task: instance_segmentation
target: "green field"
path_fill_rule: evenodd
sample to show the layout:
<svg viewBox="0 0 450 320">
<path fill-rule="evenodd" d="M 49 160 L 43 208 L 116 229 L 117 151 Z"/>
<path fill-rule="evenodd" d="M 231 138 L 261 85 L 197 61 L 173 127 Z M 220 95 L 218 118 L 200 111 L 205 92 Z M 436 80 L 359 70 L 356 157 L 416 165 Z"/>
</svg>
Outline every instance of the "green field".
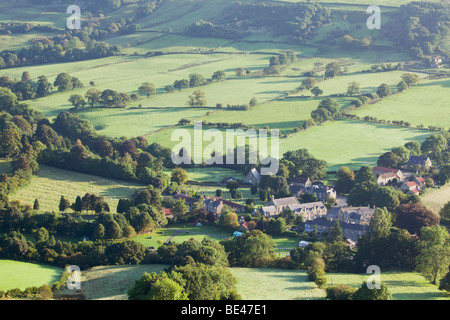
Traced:
<svg viewBox="0 0 450 320">
<path fill-rule="evenodd" d="M 244 300 L 310 300 L 323 299 L 325 296 L 324 290 L 318 289 L 314 283 L 309 281 L 305 270 L 288 270 L 268 268 L 263 269 L 253 268 L 230 268 L 230 270 L 237 280 L 237 290 Z"/>
<path fill-rule="evenodd" d="M 98 266 L 81 272 L 81 288 L 86 300 L 127 300 L 127 292 L 134 284 L 134 282 L 140 278 L 144 272 L 150 273 L 154 272 L 159 273 L 167 266 L 161 265 L 135 265 L 133 266 Z M 64 295 L 64 293 L 71 294 L 70 290 L 64 289 L 60 292 Z"/>
<path fill-rule="evenodd" d="M 305 270 L 290 270 L 270 268 L 229 268 L 237 280 L 237 290 L 244 300 L 325 300 L 325 290 L 317 288 L 314 283 L 309 281 Z M 82 272 L 82 291 L 87 299 L 92 300 L 96 299 L 105 300 L 127 300 L 127 291 L 133 286 L 135 280 L 139 279 L 144 272 L 159 272 L 164 269 L 165 265 L 139 265 L 137 266 L 98 266 Z M 396 272 L 392 271 L 382 273 L 381 278 L 386 285 L 394 300 L 424 300 L 449 299 L 444 292 L 438 290 L 436 286 L 429 284 L 419 273 L 409 272 Z M 335 274 L 327 273 L 328 284 L 345 284 L 358 288 L 363 281 L 367 281 L 368 274 Z M 64 288 L 62 293 L 70 293 Z"/>
<path fill-rule="evenodd" d="M 428 189 L 426 194 L 425 195 L 422 199 L 424 203 L 428 208 L 429 209 L 438 214 L 445 204 L 450 201 L 450 184 L 447 184 L 447 185 L 438 189 Z"/>
<path fill-rule="evenodd" d="M 8 290 L 18 288 L 23 290 L 29 287 L 39 287 L 45 284 L 49 285 L 59 280 L 63 270 L 56 267 L 8 260 L 0 260 L 0 290 L 5 292 Z"/>
<path fill-rule="evenodd" d="M 420 82 L 417 86 L 409 89 L 401 94 L 390 96 L 375 104 L 364 106 L 352 113 L 362 118 L 365 116 L 377 117 L 378 119 L 404 121 L 410 122 L 413 126 L 422 125 L 426 127 L 430 125 L 441 127 L 446 129 L 450 128 L 450 97 L 449 93 L 450 83 L 450 79 L 440 79 L 436 80 L 428 80 Z"/>
<path fill-rule="evenodd" d="M 347 166 L 353 169 L 357 169 L 362 165 L 366 165 L 373 166 L 380 155 L 394 147 L 402 145 L 409 141 L 422 141 L 432 132 L 421 130 L 409 129 L 365 122 L 340 120 L 320 125 L 299 133 L 282 141 L 280 145 L 281 153 L 291 150 L 306 148 L 315 157 L 327 161 L 330 171 L 336 171 L 342 166 Z"/>
<path fill-rule="evenodd" d="M 385 272 L 381 271 L 381 281 L 384 282 L 392 296 L 393 300 L 424 300 L 449 299 L 449 296 L 443 291 L 438 290 L 437 286 L 431 284 L 421 275 L 415 272 L 405 272 L 389 271 Z M 368 279 L 368 274 L 353 274 L 327 273 L 328 285 L 335 284 L 343 284 L 358 288 Z"/>
<path fill-rule="evenodd" d="M 325 294 L 324 290 L 318 289 L 314 284 L 308 280 L 305 270 L 260 269 L 240 268 L 230 268 L 231 271 L 238 281 L 237 289 L 244 299 L 251 300 L 300 300 L 325 299 Z M 437 286 L 432 285 L 419 274 L 412 272 L 382 272 L 381 279 L 387 286 L 394 300 L 415 300 L 446 299 L 450 298 L 445 293 L 437 289 Z M 362 274 L 351 274 L 327 273 L 328 285 L 343 284 L 359 288 L 363 281 L 367 281 L 368 275 Z"/>
<path fill-rule="evenodd" d="M 112 212 L 115 212 L 119 198 L 127 198 L 131 196 L 135 190 L 144 187 L 133 183 L 109 179 L 55 168 L 41 165 L 38 175 L 33 177 L 31 182 L 26 186 L 20 189 L 8 198 L 12 201 L 16 200 L 20 201 L 22 205 L 29 205 L 32 207 L 35 199 L 38 199 L 40 204 L 40 211 L 53 211 L 57 212 L 61 196 L 65 196 L 69 201 L 74 202 L 77 196 L 83 196 L 87 193 L 95 194 L 98 196 L 103 196 L 110 207 Z"/>
<path fill-rule="evenodd" d="M 221 182 L 224 178 L 232 177 L 236 179 L 243 180 L 246 176 L 235 170 L 225 168 L 211 167 L 207 166 L 203 168 L 186 168 L 189 177 L 189 181 L 192 181 L 204 183 L 213 183 L 217 184 Z M 167 172 L 169 174 L 171 173 Z"/>
</svg>

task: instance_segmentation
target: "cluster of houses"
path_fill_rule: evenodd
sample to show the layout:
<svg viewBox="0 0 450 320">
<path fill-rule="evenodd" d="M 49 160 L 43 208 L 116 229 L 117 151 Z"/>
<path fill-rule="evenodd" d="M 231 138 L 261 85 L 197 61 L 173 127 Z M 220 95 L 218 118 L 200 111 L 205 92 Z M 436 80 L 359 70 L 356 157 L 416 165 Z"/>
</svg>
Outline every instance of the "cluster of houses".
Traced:
<svg viewBox="0 0 450 320">
<path fill-rule="evenodd" d="M 368 226 L 376 208 L 367 207 L 354 207 L 344 206 L 334 207 L 329 211 L 322 201 L 300 204 L 296 197 L 288 197 L 277 199 L 272 198 L 265 206 L 255 210 L 254 215 L 257 211 L 267 218 L 275 218 L 281 214 L 288 207 L 296 216 L 301 216 L 303 221 L 299 224 L 298 229 L 307 232 L 313 232 L 315 228 L 319 234 L 330 232 L 330 228 L 334 226 L 336 219 L 340 223 L 344 236 L 349 244 L 352 246 L 356 245 L 358 238 L 368 231 Z"/>
<path fill-rule="evenodd" d="M 373 171 L 377 178 L 377 183 L 381 186 L 391 185 L 410 195 L 419 195 L 422 190 L 426 187 L 426 180 L 422 177 L 416 177 L 420 170 L 428 171 L 431 167 L 432 163 L 429 157 L 421 156 L 411 156 L 407 164 L 402 167 L 402 169 L 382 167 L 378 166 L 374 167 Z"/>
<path fill-rule="evenodd" d="M 347 243 L 351 246 L 355 246 L 359 238 L 369 230 L 369 224 L 376 209 L 370 206 L 358 207 L 348 206 L 345 201 L 336 202 L 329 210 L 325 204 L 330 199 L 337 199 L 337 193 L 333 187 L 315 184 L 307 177 L 295 177 L 290 180 L 289 190 L 294 196 L 276 199 L 272 197 L 264 206 L 254 209 L 253 216 L 258 215 L 268 218 L 276 218 L 288 207 L 294 215 L 302 217 L 302 221 L 297 228 L 306 232 L 312 232 L 316 230 L 318 234 L 328 233 L 338 220 Z M 372 169 L 377 178 L 377 183 L 381 186 L 391 185 L 408 194 L 419 194 L 427 184 L 423 177 L 415 177 L 421 170 L 428 170 L 433 165 L 428 157 L 416 156 L 411 156 L 407 164 L 400 169 L 377 166 Z M 205 209 L 210 213 L 220 215 L 224 206 L 228 206 L 237 213 L 245 213 L 245 206 L 219 197 L 204 197 Z M 257 186 L 261 183 L 262 177 L 254 167 L 244 178 L 243 182 L 250 185 Z M 178 193 L 171 195 L 176 199 L 184 199 L 190 210 L 198 200 L 183 194 Z M 317 202 L 301 203 L 297 200 L 304 194 L 316 194 Z M 239 231 L 249 230 L 245 221 L 241 218 Z M 172 217 L 171 209 L 165 209 L 165 213 L 168 218 Z"/>
</svg>

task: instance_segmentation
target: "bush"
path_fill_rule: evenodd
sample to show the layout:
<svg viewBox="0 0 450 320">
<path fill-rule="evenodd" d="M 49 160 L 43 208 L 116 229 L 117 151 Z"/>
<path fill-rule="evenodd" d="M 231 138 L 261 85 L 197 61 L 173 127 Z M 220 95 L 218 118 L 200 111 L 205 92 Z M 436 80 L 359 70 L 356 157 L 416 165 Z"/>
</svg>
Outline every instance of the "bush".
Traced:
<svg viewBox="0 0 450 320">
<path fill-rule="evenodd" d="M 325 276 L 325 271 L 323 269 L 319 269 L 313 268 L 309 270 L 307 274 L 309 280 L 313 282 L 314 282 L 319 278 Z"/>
<path fill-rule="evenodd" d="M 262 258 L 257 258 L 255 262 L 255 268 L 268 268 L 273 267 L 276 261 L 277 260 L 267 257 L 260 257 Z"/>
<path fill-rule="evenodd" d="M 297 265 L 295 262 L 294 263 L 290 257 L 282 257 L 284 258 L 280 258 L 275 261 L 274 262 L 274 267 L 278 268 L 287 269 L 294 269 L 298 266 Z"/>
<path fill-rule="evenodd" d="M 6 292 L 6 296 L 10 298 L 18 298 L 23 296 L 23 294 L 21 290 L 17 288 L 13 289 L 11 289 Z"/>
<path fill-rule="evenodd" d="M 326 284 L 327 283 L 327 279 L 324 271 L 322 270 L 324 274 L 319 276 L 317 276 L 317 277 L 314 281 L 314 282 L 319 288 L 323 288 Z"/>
<path fill-rule="evenodd" d="M 282 236 L 288 237 L 291 238 L 295 238 L 297 235 L 298 234 L 294 231 L 288 231 L 290 230 L 283 232 Z"/>
<path fill-rule="evenodd" d="M 325 289 L 326 291 L 326 296 L 327 300 L 352 300 L 352 295 L 358 290 L 354 288 L 346 285 L 333 285 L 335 286 L 330 286 Z"/>
</svg>

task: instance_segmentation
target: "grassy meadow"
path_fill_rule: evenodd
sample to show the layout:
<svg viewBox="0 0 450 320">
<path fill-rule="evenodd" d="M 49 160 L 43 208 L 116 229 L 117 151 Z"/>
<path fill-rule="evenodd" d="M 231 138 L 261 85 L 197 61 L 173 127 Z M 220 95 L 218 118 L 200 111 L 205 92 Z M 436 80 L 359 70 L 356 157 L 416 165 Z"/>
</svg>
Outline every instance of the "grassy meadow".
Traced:
<svg viewBox="0 0 450 320">
<path fill-rule="evenodd" d="M 352 112 L 362 118 L 366 116 L 376 117 L 379 119 L 403 121 L 411 122 L 412 126 L 423 125 L 427 127 L 430 125 L 439 127 L 450 128 L 450 96 L 448 93 L 450 86 L 450 79 L 439 79 L 435 80 L 427 80 L 419 82 L 417 86 L 410 88 L 401 94 L 393 95 L 385 98 L 379 102 L 371 105 L 366 105 Z"/>
<path fill-rule="evenodd" d="M 81 290 L 84 295 L 86 300 L 127 300 L 127 292 L 134 284 L 134 282 L 140 278 L 144 272 L 150 273 L 154 272 L 159 273 L 167 266 L 163 265 L 158 265 L 113 266 L 100 266 L 81 272 Z M 63 288 L 62 295 L 65 293 L 70 294 L 70 290 L 64 290 Z"/>
<path fill-rule="evenodd" d="M 424 195 L 422 199 L 427 208 L 434 212 L 438 214 L 445 204 L 450 201 L 450 184 L 448 184 L 444 186 L 437 189 L 436 188 L 430 189 L 428 189 L 426 194 Z"/>
<path fill-rule="evenodd" d="M 83 196 L 87 193 L 95 194 L 98 196 L 103 196 L 110 207 L 112 212 L 115 212 L 119 198 L 127 198 L 131 196 L 135 190 L 142 188 L 144 187 L 137 184 L 94 176 L 55 168 L 41 165 L 38 175 L 33 177 L 30 183 L 13 194 L 8 198 L 12 201 L 16 200 L 21 202 L 22 205 L 29 205 L 32 207 L 35 199 L 38 199 L 40 204 L 40 211 L 53 211 L 57 212 L 61 196 L 65 196 L 69 201 L 74 202 L 77 196 Z"/>
<path fill-rule="evenodd" d="M 338 120 L 320 125 L 294 135 L 282 141 L 280 145 L 281 154 L 289 150 L 293 150 L 305 148 L 315 157 L 327 161 L 329 170 L 334 172 L 344 165 L 356 170 L 363 165 L 373 166 L 380 155 L 394 147 L 403 145 L 409 141 L 417 141 L 421 142 L 432 132 L 421 130 L 409 129 L 373 123 L 342 120 Z"/>
<path fill-rule="evenodd" d="M 436 300 L 449 299 L 449 296 L 444 291 L 440 291 L 436 285 L 433 285 L 418 273 L 414 272 L 386 271 L 386 272 L 381 271 L 381 281 L 384 282 L 392 296 L 393 300 Z M 354 274 L 332 273 L 327 273 L 328 284 L 343 284 L 358 288 L 361 286 L 362 282 L 367 281 L 369 275 L 365 274 Z"/>
<path fill-rule="evenodd" d="M 45 284 L 49 285 L 59 280 L 62 273 L 63 269 L 51 266 L 8 260 L 0 260 L 0 290 L 5 292 L 8 290 L 18 288 L 23 290 L 29 287 L 39 287 Z"/>
</svg>

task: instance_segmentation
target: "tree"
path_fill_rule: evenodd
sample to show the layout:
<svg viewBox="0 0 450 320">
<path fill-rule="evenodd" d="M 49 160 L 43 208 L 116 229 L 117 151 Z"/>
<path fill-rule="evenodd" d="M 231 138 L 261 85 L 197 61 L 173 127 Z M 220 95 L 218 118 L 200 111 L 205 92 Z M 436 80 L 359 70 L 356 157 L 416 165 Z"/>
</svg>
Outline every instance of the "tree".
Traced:
<svg viewBox="0 0 450 320">
<path fill-rule="evenodd" d="M 397 88 L 398 92 L 402 92 L 408 89 L 408 86 L 406 82 L 402 80 L 403 81 L 401 81 L 397 84 Z"/>
<path fill-rule="evenodd" d="M 186 170 L 185 170 L 181 168 L 176 168 L 172 170 L 171 177 L 171 181 L 175 182 L 180 186 L 187 182 L 189 178 L 187 173 Z"/>
<path fill-rule="evenodd" d="M 311 92 L 315 97 L 319 97 L 318 96 L 323 94 L 323 90 L 321 90 L 318 86 L 314 86 L 316 87 L 312 88 Z"/>
<path fill-rule="evenodd" d="M 337 62 L 333 62 L 326 65 L 325 75 L 325 79 L 332 78 L 333 78 L 342 74 L 342 71 L 338 63 Z"/>
<path fill-rule="evenodd" d="M 252 230 L 241 236 L 220 241 L 220 243 L 224 246 L 225 250 L 228 254 L 228 259 L 230 263 L 230 266 L 251 267 L 256 267 L 264 265 L 264 263 L 275 259 L 274 243 L 271 237 L 259 230 Z"/>
<path fill-rule="evenodd" d="M 43 97 L 47 96 L 52 93 L 53 88 L 52 84 L 48 81 L 48 78 L 44 75 L 38 77 L 38 81 L 37 82 L 38 86 L 36 90 L 36 93 L 38 97 Z"/>
<path fill-rule="evenodd" d="M 402 165 L 407 163 L 411 155 L 411 151 L 407 148 L 403 146 L 399 146 L 401 147 L 396 147 L 391 150 L 399 159 L 398 165 Z"/>
<path fill-rule="evenodd" d="M 73 210 L 78 213 L 82 211 L 82 204 L 81 197 L 79 196 L 77 196 L 76 201 L 75 201 Z"/>
<path fill-rule="evenodd" d="M 90 156 L 89 152 L 84 146 L 81 141 L 82 140 L 77 139 L 74 146 L 70 151 L 71 155 L 71 159 L 72 165 L 79 165 L 79 164 Z"/>
<path fill-rule="evenodd" d="M 439 213 L 441 220 L 441 222 L 445 224 L 449 224 L 450 222 L 450 201 L 446 203 L 440 211 Z"/>
<path fill-rule="evenodd" d="M 25 71 L 22 73 L 21 82 L 27 82 L 31 80 L 31 77 L 29 72 L 27 71 Z"/>
<path fill-rule="evenodd" d="M 110 89 L 106 89 L 105 91 L 104 89 L 100 96 L 100 102 L 106 107 L 111 107 L 120 105 L 122 102 L 122 98 L 119 92 Z M 91 98 L 96 99 L 97 99 L 94 92 L 94 97 Z"/>
<path fill-rule="evenodd" d="M 223 71 L 217 71 L 213 73 L 212 78 L 213 81 L 223 81 L 225 78 L 225 72 Z"/>
<path fill-rule="evenodd" d="M 192 73 L 190 74 L 189 75 L 189 86 L 192 88 L 204 85 L 206 82 L 206 81 L 202 75 L 196 73 Z"/>
<path fill-rule="evenodd" d="M 408 149 L 410 151 L 410 155 L 413 156 L 417 156 L 421 154 L 421 147 L 419 142 L 417 141 L 413 141 L 405 143 L 404 147 Z"/>
<path fill-rule="evenodd" d="M 241 77 L 245 74 L 245 70 L 241 67 L 240 67 L 236 69 L 235 68 L 235 72 L 236 76 L 240 78 Z"/>
<path fill-rule="evenodd" d="M 371 182 L 375 182 L 375 184 L 377 180 L 375 176 L 375 175 L 372 170 L 371 167 L 364 165 L 358 170 L 355 176 L 355 183 Z"/>
<path fill-rule="evenodd" d="M 380 238 L 388 238 L 391 232 L 390 230 L 392 226 L 392 216 L 386 208 L 376 208 L 375 212 L 369 224 L 370 230 L 370 236 L 377 239 Z"/>
<path fill-rule="evenodd" d="M 179 91 L 184 88 L 189 88 L 189 80 L 185 79 L 181 80 L 176 80 L 173 85 L 174 88 L 179 90 Z"/>
<path fill-rule="evenodd" d="M 39 243 L 45 243 L 49 238 L 49 233 L 47 229 L 43 227 L 41 227 L 41 228 L 37 230 L 34 236 L 35 240 Z"/>
<path fill-rule="evenodd" d="M 60 73 L 56 78 L 53 85 L 58 88 L 58 92 L 62 92 L 73 89 L 72 77 L 67 73 Z"/>
<path fill-rule="evenodd" d="M 102 158 L 107 157 L 112 158 L 114 154 L 114 149 L 110 141 L 106 140 L 102 140 L 99 145 L 99 151 L 98 149 L 99 154 Z"/>
<path fill-rule="evenodd" d="M 94 88 L 90 88 L 85 94 L 85 97 L 92 108 L 98 103 L 101 101 L 102 92 L 98 89 Z"/>
<path fill-rule="evenodd" d="M 219 225 L 220 225 L 225 228 L 228 228 L 233 229 L 239 227 L 238 218 L 237 214 L 232 211 L 225 211 L 223 210 L 221 215 L 219 219 Z"/>
<path fill-rule="evenodd" d="M 355 177 L 354 176 L 354 172 L 344 165 L 343 167 L 341 167 L 336 175 L 337 180 L 335 184 L 335 188 L 338 193 L 341 194 L 345 194 L 349 193 L 352 188 L 354 184 Z"/>
<path fill-rule="evenodd" d="M 33 210 L 36 211 L 38 211 L 40 208 L 40 204 L 38 199 L 35 199 L 33 206 Z"/>
<path fill-rule="evenodd" d="M 330 238 L 332 242 L 339 241 L 343 241 L 344 235 L 343 236 L 343 231 L 340 225 L 339 220 L 336 220 L 334 224 L 330 229 Z"/>
<path fill-rule="evenodd" d="M 148 82 L 144 82 L 146 83 L 143 83 L 139 86 L 138 91 L 140 95 L 146 95 L 148 99 L 151 95 L 155 95 L 156 91 L 154 84 Z"/>
<path fill-rule="evenodd" d="M 392 297 L 388 290 L 386 286 L 383 282 L 380 285 L 380 289 L 375 288 L 371 289 L 367 287 L 367 283 L 363 282 L 361 286 L 352 296 L 352 300 L 392 300 Z"/>
<path fill-rule="evenodd" d="M 400 203 L 399 197 L 397 191 L 391 186 L 387 186 L 375 189 L 374 194 L 374 205 L 378 208 L 386 208 L 390 211 L 393 211 Z"/>
<path fill-rule="evenodd" d="M 6 88 L 0 87 L 0 110 L 2 110 L 6 111 L 17 105 L 17 96 L 8 88 Z"/>
<path fill-rule="evenodd" d="M 73 96 L 72 94 L 68 100 L 74 107 L 75 109 L 84 108 L 84 107 L 86 104 L 86 102 L 83 96 L 79 94 L 74 94 Z"/>
<path fill-rule="evenodd" d="M 401 77 L 404 82 L 406 83 L 408 87 L 414 86 L 418 83 L 420 79 L 418 75 L 417 74 L 409 73 L 404 73 Z"/>
<path fill-rule="evenodd" d="M 189 207 L 183 199 L 177 199 L 172 209 L 173 214 L 175 217 L 179 217 L 183 216 L 189 211 Z"/>
<path fill-rule="evenodd" d="M 432 284 L 438 284 L 438 282 L 447 272 L 449 267 L 450 261 L 450 249 L 448 246 L 438 245 L 434 245 L 421 251 L 417 258 L 417 271 L 423 274 L 426 278 L 430 280 Z"/>
<path fill-rule="evenodd" d="M 442 151 L 446 149 L 447 144 L 447 140 L 445 136 L 441 134 L 435 134 L 427 137 L 422 143 L 421 148 L 422 152 L 428 154 L 433 157 L 440 155 Z"/>
<path fill-rule="evenodd" d="M 446 228 L 440 225 L 436 225 L 431 227 L 422 227 L 421 231 L 420 242 L 421 250 L 425 250 L 435 245 L 446 246 L 449 244 L 450 236 Z"/>
<path fill-rule="evenodd" d="M 316 82 L 315 78 L 311 77 L 308 78 L 302 81 L 302 87 L 303 87 L 308 90 L 311 90 L 314 86 Z"/>
<path fill-rule="evenodd" d="M 354 81 L 348 84 L 347 93 L 348 96 L 359 95 L 361 93 L 360 90 L 360 84 L 358 82 Z"/>
<path fill-rule="evenodd" d="M 387 96 L 391 94 L 391 90 L 390 86 L 384 83 L 378 87 L 378 88 L 376 92 L 378 95 L 378 96 L 382 98 Z"/>
<path fill-rule="evenodd" d="M 263 74 L 266 76 L 273 76 L 278 75 L 281 71 L 279 67 L 275 65 L 271 65 L 268 67 L 263 69 Z"/>
<path fill-rule="evenodd" d="M 440 280 L 439 289 L 439 290 L 443 290 L 450 291 L 450 268 L 448 273 Z"/>
<path fill-rule="evenodd" d="M 113 220 L 106 226 L 105 237 L 107 239 L 118 239 L 122 237 L 122 229 L 121 229 L 119 224 L 114 220 Z"/>
<path fill-rule="evenodd" d="M 92 238 L 97 240 L 101 240 L 104 239 L 105 235 L 105 226 L 104 228 L 103 224 L 99 223 L 100 224 L 97 224 L 92 235 Z"/>
<path fill-rule="evenodd" d="M 415 203 L 411 204 L 403 204 L 398 206 L 395 210 L 397 216 L 396 221 L 396 226 L 403 229 L 407 229 L 411 234 L 420 234 L 421 227 L 427 226 L 431 226 L 439 224 L 440 218 L 436 214 L 429 210 L 423 205 L 419 203 Z"/>
<path fill-rule="evenodd" d="M 202 91 L 198 90 L 193 92 L 193 95 L 189 96 L 189 99 L 186 104 L 192 107 L 202 107 L 206 106 L 207 103 L 206 98 L 206 94 Z"/>
<path fill-rule="evenodd" d="M 63 196 L 61 196 L 59 206 L 59 211 L 62 212 L 66 211 L 69 207 L 70 209 L 70 201 L 68 200 Z"/>
<path fill-rule="evenodd" d="M 159 274 L 154 273 L 150 274 L 145 271 L 139 280 L 136 280 L 134 285 L 128 292 L 128 299 L 131 300 L 187 300 L 187 295 L 184 291 L 183 287 L 179 284 L 173 280 L 172 281 L 164 271 Z"/>
</svg>

